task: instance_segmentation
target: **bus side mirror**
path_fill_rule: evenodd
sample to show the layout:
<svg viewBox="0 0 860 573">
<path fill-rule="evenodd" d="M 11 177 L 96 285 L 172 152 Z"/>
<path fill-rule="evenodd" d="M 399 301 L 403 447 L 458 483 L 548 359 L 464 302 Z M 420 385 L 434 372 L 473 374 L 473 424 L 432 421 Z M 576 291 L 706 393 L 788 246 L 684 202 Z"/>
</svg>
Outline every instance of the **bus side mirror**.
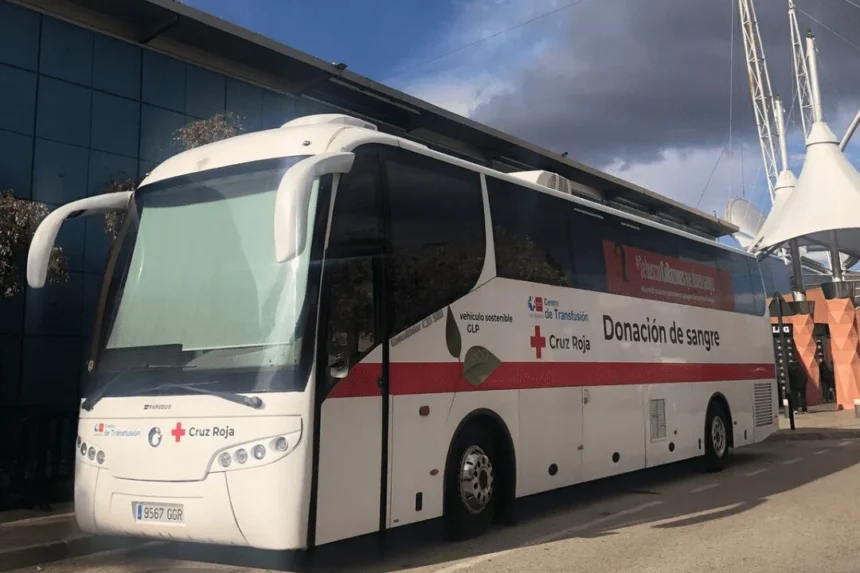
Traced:
<svg viewBox="0 0 860 573">
<path fill-rule="evenodd" d="M 345 354 L 337 354 L 333 355 L 330 355 L 329 360 L 330 376 L 334 379 L 342 379 L 346 378 L 349 372 L 349 365 Z"/>
<path fill-rule="evenodd" d="M 44 286 L 51 254 L 59 229 L 67 218 L 121 210 L 126 208 L 133 193 L 132 191 L 105 194 L 89 197 L 67 204 L 56 209 L 46 216 L 35 232 L 29 249 L 27 265 L 27 282 L 33 288 L 40 288 Z"/>
<path fill-rule="evenodd" d="M 337 173 L 349 173 L 356 155 L 350 152 L 330 152 L 312 156 L 298 162 L 286 172 L 278 188 L 275 202 L 274 225 L 275 253 L 277 262 L 282 263 L 293 258 L 303 251 L 307 233 L 308 206 L 315 179 L 326 174 Z"/>
</svg>

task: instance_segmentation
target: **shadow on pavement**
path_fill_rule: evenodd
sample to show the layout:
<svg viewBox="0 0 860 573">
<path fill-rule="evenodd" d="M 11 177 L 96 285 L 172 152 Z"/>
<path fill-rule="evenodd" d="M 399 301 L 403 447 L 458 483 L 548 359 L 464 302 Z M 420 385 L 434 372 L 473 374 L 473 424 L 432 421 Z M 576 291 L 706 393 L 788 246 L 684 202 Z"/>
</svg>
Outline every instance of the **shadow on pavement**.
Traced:
<svg viewBox="0 0 860 573">
<path fill-rule="evenodd" d="M 277 552 L 183 544 L 169 544 L 100 561 L 100 565 L 123 564 L 126 571 L 135 571 L 134 561 L 138 558 L 165 560 L 165 571 L 180 570 L 166 565 L 169 560 L 195 561 L 246 568 L 270 569 L 275 571 L 322 572 L 335 571 L 385 573 L 416 567 L 439 566 L 458 560 L 573 538 L 594 538 L 612 535 L 623 528 L 650 523 L 661 529 L 679 528 L 736 515 L 773 501 L 769 499 L 860 463 L 860 447 L 838 448 L 835 455 L 822 456 L 813 461 L 783 466 L 780 462 L 820 447 L 823 442 L 771 443 L 766 451 L 737 451 L 728 469 L 712 479 L 721 482 L 741 481 L 734 488 L 731 483 L 698 494 L 681 488 L 666 494 L 660 492 L 685 481 L 708 482 L 711 478 L 702 472 L 697 459 L 580 485 L 523 499 L 518 504 L 519 524 L 512 527 L 496 527 L 481 538 L 457 543 L 444 541 L 440 520 L 392 530 L 384 537 L 370 536 L 323 546 L 310 555 L 302 552 Z M 742 474 L 763 466 L 778 468 L 779 474 L 771 473 L 758 479 L 744 478 Z M 646 507 L 632 515 L 623 511 L 620 506 Z M 160 570 L 149 561 L 146 571 Z M 197 565 L 193 571 L 206 571 Z"/>
</svg>

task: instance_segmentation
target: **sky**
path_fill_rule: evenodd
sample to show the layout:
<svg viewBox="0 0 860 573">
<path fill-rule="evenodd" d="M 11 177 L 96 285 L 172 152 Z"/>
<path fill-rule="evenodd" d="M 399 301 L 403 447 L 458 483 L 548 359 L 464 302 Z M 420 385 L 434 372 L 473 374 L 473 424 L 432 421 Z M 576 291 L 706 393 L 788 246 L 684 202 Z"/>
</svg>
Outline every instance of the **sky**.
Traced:
<svg viewBox="0 0 860 573">
<path fill-rule="evenodd" d="M 695 207 L 723 217 L 728 198 L 744 196 L 766 212 L 770 204 L 757 140 L 736 0 L 344 0 L 182 0 L 189 5 L 331 62 L 346 62 L 350 70 L 559 153 Z M 810 28 L 816 36 L 825 118 L 839 138 L 860 104 L 860 0 L 796 0 L 801 33 Z M 759 0 L 755 6 L 774 92 L 790 106 L 794 90 L 786 0 Z M 787 110 L 791 167 L 799 176 L 804 152 L 797 106 Z M 846 149 L 850 159 L 860 166 L 860 142 Z"/>
</svg>

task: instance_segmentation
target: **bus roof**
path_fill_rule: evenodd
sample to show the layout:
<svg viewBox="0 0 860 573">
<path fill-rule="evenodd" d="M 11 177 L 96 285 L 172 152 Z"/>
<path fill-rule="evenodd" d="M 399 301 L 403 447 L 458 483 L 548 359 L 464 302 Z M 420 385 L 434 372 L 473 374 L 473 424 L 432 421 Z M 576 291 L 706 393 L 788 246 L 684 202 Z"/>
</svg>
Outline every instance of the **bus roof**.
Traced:
<svg viewBox="0 0 860 573">
<path fill-rule="evenodd" d="M 345 65 L 327 62 L 173 0 L 73 0 L 60 4 L 46 0 L 19 0 L 23 4 L 181 59 L 295 98 L 298 115 L 339 112 L 368 119 L 382 131 L 423 143 L 432 148 L 482 162 L 500 171 L 546 170 L 599 191 L 609 204 L 686 227 L 692 232 L 712 237 L 720 237 L 736 232 L 738 228 L 726 221 L 497 130 L 460 116 L 347 70 Z"/>
<path fill-rule="evenodd" d="M 374 126 L 358 118 L 339 114 L 323 114 L 295 119 L 276 129 L 248 133 L 184 151 L 167 159 L 156 167 L 142 182 L 142 186 L 198 172 L 283 157 L 307 156 L 330 152 L 351 151 L 362 144 L 377 143 L 399 147 L 472 169 L 476 172 L 505 179 L 523 187 L 546 193 L 605 212 L 612 213 L 630 220 L 666 230 L 675 234 L 749 256 L 747 252 L 728 246 L 664 220 L 629 212 L 569 190 L 565 192 L 542 183 L 493 169 L 441 151 L 437 151 L 405 138 L 379 133 Z"/>
</svg>

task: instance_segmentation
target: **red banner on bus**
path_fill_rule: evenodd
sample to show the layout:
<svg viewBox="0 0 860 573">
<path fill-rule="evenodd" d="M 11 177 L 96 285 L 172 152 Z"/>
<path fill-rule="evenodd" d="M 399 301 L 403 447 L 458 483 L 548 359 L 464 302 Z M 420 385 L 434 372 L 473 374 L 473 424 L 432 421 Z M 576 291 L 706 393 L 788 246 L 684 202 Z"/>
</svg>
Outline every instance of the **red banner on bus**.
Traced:
<svg viewBox="0 0 860 573">
<path fill-rule="evenodd" d="M 720 310 L 734 311 L 735 305 L 731 274 L 712 266 L 665 256 L 641 249 L 604 240 L 603 245 L 608 291 L 614 294 Z"/>
</svg>

